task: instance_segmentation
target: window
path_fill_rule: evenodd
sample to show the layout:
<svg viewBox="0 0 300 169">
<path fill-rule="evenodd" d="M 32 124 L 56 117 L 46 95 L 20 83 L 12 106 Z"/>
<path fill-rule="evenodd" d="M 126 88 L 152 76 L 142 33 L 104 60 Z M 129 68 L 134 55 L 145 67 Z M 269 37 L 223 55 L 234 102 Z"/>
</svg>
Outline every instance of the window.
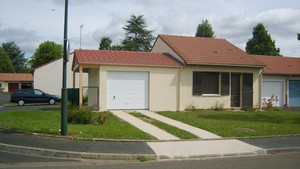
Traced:
<svg viewBox="0 0 300 169">
<path fill-rule="evenodd" d="M 193 72 L 193 95 L 213 94 L 216 94 L 229 95 L 229 73 L 227 72 L 221 72 L 223 73 L 215 72 Z"/>
<path fill-rule="evenodd" d="M 35 95 L 40 96 L 44 95 L 44 93 L 42 91 L 38 90 L 34 90 Z"/>
</svg>

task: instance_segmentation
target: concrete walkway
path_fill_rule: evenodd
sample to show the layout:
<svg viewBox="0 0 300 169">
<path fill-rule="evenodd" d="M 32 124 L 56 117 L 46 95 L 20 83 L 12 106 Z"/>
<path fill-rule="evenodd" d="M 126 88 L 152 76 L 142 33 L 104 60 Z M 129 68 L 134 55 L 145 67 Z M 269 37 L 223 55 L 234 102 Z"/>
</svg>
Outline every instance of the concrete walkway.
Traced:
<svg viewBox="0 0 300 169">
<path fill-rule="evenodd" d="M 136 127 L 145 132 L 153 136 L 159 140 L 181 140 L 177 137 L 172 135 L 157 127 L 143 121 L 133 116 L 128 113 L 126 113 L 123 111 L 111 111 L 114 115 Z"/>
<path fill-rule="evenodd" d="M 200 140 L 198 141 L 190 141 L 156 142 L 148 142 L 147 144 L 151 147 L 158 157 L 158 159 L 175 159 L 196 158 L 210 158 L 219 157 L 240 156 L 251 155 L 266 154 L 266 151 L 262 148 L 247 144 L 238 140 Z"/>
<path fill-rule="evenodd" d="M 142 114 L 147 116 L 165 123 L 176 127 L 183 130 L 187 131 L 201 138 L 202 139 L 220 139 L 221 137 L 205 130 L 200 129 L 175 120 L 169 118 L 147 110 L 137 110 L 137 112 L 139 112 Z"/>
</svg>

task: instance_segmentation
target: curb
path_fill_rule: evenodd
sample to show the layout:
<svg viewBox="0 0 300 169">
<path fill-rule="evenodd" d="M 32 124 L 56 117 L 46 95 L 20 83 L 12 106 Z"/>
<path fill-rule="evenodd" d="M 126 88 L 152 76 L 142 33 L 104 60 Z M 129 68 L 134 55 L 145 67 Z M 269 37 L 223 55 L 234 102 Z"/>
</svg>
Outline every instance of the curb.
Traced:
<svg viewBox="0 0 300 169">
<path fill-rule="evenodd" d="M 276 148 L 266 149 L 266 153 L 269 154 L 274 154 L 285 153 L 300 152 L 300 147 L 291 147 L 289 148 Z"/>
<path fill-rule="evenodd" d="M 55 157 L 62 158 L 84 159 L 105 160 L 138 160 L 142 159 L 151 160 L 156 160 L 157 156 L 154 154 L 122 154 L 102 153 L 93 153 L 85 152 L 65 151 L 48 149 L 29 147 L 12 145 L 0 143 L 0 151 L 12 152 L 30 155 L 37 156 Z"/>
</svg>

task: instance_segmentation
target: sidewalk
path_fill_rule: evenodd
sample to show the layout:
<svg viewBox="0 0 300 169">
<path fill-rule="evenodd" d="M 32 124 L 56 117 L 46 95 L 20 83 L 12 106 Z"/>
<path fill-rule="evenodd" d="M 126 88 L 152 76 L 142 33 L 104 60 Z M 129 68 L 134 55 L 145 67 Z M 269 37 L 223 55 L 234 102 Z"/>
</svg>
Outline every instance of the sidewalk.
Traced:
<svg viewBox="0 0 300 169">
<path fill-rule="evenodd" d="M 10 130 L 0 129 L 0 151 L 6 151 L 41 156 L 72 158 L 97 159 L 106 160 L 136 160 L 141 156 L 142 156 L 150 160 L 171 159 L 207 158 L 239 156 L 250 156 L 264 154 L 268 154 L 292 152 L 300 152 L 300 136 L 275 137 L 251 139 L 241 139 L 239 140 L 231 139 L 188 141 L 157 141 L 153 142 L 137 141 L 86 141 L 47 137 L 21 133 Z"/>
</svg>

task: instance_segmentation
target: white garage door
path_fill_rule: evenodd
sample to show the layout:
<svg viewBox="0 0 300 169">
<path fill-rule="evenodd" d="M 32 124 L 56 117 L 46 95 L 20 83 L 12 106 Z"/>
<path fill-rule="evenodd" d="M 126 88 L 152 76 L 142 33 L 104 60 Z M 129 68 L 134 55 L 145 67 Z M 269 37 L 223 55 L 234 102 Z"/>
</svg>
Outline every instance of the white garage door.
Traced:
<svg viewBox="0 0 300 169">
<path fill-rule="evenodd" d="M 148 92 L 149 94 L 148 85 L 148 72 L 108 72 L 107 79 L 107 108 L 110 109 L 148 109 Z"/>
<path fill-rule="evenodd" d="M 283 105 L 283 81 L 263 81 L 262 86 L 262 93 L 263 99 L 265 98 L 267 100 L 271 98 L 273 96 L 271 95 L 277 96 L 278 100 L 273 102 L 273 106 L 280 107 L 284 106 Z"/>
</svg>

